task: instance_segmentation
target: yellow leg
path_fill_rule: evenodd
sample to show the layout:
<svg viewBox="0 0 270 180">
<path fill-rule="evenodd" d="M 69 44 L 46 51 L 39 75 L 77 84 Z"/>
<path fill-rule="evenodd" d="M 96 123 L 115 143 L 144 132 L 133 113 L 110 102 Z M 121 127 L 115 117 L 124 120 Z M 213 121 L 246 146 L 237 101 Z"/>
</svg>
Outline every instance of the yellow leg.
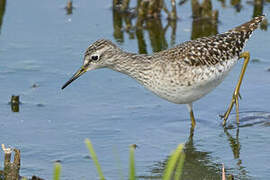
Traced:
<svg viewBox="0 0 270 180">
<path fill-rule="evenodd" d="M 190 115 L 191 122 L 192 128 L 195 128 L 196 122 L 194 116 L 192 107 L 192 103 L 188 104 L 187 104 Z"/>
<path fill-rule="evenodd" d="M 238 82 L 233 94 L 231 102 L 228 109 L 225 113 L 223 117 L 224 118 L 223 125 L 225 126 L 230 113 L 235 103 L 236 107 L 236 114 L 237 124 L 239 124 L 239 101 L 240 93 L 239 95 L 240 88 L 243 78 L 244 75 L 248 64 L 250 59 L 250 55 L 249 52 L 244 52 L 240 54 L 239 58 L 244 58 L 244 62 L 240 75 Z"/>
</svg>

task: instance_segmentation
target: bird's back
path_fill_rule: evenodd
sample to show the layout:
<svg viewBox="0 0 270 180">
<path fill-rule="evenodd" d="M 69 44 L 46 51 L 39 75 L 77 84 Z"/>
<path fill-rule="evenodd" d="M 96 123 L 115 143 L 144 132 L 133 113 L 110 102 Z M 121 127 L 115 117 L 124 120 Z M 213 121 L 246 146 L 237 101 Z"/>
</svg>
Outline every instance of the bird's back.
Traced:
<svg viewBox="0 0 270 180">
<path fill-rule="evenodd" d="M 222 61 L 227 61 L 239 56 L 248 39 L 249 39 L 253 31 L 257 28 L 260 23 L 264 18 L 264 16 L 258 16 L 247 22 L 237 27 L 232 29 L 227 32 L 208 37 L 199 38 L 195 40 L 185 42 L 173 48 L 168 50 L 162 51 L 158 54 L 162 56 L 166 56 L 168 60 L 174 61 L 178 61 L 187 65 L 195 66 L 214 65 Z"/>
<path fill-rule="evenodd" d="M 168 56 L 167 60 L 168 59 L 175 61 L 179 61 L 187 65 L 195 66 L 214 65 L 222 61 L 227 61 L 239 56 L 245 45 L 247 41 L 250 37 L 253 31 L 258 27 L 260 23 L 264 18 L 264 16 L 258 16 L 247 22 L 237 27 L 232 29 L 227 32 L 208 37 L 199 38 L 195 40 L 185 42 L 173 48 L 168 50 L 162 51 L 159 54 L 163 56 Z"/>
</svg>

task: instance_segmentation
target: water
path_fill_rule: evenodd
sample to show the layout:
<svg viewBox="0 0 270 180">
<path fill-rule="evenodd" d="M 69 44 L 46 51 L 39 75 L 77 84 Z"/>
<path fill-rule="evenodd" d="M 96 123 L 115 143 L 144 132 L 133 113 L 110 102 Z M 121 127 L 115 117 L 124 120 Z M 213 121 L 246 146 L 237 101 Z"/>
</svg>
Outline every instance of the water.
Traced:
<svg viewBox="0 0 270 180">
<path fill-rule="evenodd" d="M 20 149 L 22 158 L 21 175 L 29 177 L 35 175 L 51 180 L 54 161 L 60 160 L 62 165 L 62 179 L 99 179 L 84 143 L 84 138 L 91 138 L 106 177 L 110 179 L 120 179 L 119 170 L 126 178 L 128 171 L 129 144 L 136 144 L 140 147 L 136 151 L 136 171 L 140 179 L 150 179 L 161 175 L 165 162 L 173 149 L 180 143 L 186 143 L 186 159 L 184 169 L 184 179 L 220 179 L 222 163 L 224 164 L 228 174 L 232 174 L 238 179 L 267 179 L 270 175 L 270 137 L 269 133 L 270 127 L 270 74 L 267 70 L 270 66 L 269 44 L 270 40 L 269 30 L 257 30 L 245 48 L 251 52 L 252 59 L 260 59 L 249 64 L 241 89 L 241 94 L 243 98 L 240 102 L 240 127 L 236 128 L 234 112 L 229 118 L 228 129 L 223 129 L 219 115 L 223 113 L 228 105 L 241 68 L 242 61 L 237 65 L 223 83 L 211 93 L 196 103 L 194 107 L 197 124 L 194 134 L 190 129 L 189 115 L 185 106 L 172 104 L 161 99 L 146 90 L 129 77 L 106 69 L 86 73 L 63 91 L 60 89 L 63 84 L 81 65 L 84 51 L 89 44 L 100 38 L 110 39 L 126 51 L 151 53 L 198 36 L 192 26 L 191 9 L 190 0 L 181 6 L 177 5 L 177 12 L 180 19 L 166 31 L 155 31 L 155 29 L 166 26 L 167 22 L 165 13 L 157 24 L 149 23 L 143 31 L 117 34 L 117 20 L 113 21 L 112 5 L 107 1 L 74 1 L 73 14 L 67 16 L 64 1 L 7 1 L 3 8 L 2 0 L 0 17 L 2 21 L 0 35 L 0 142 Z M 240 13 L 227 1 L 225 9 L 220 2 L 213 1 L 213 8 L 219 10 L 219 22 L 216 32 L 223 32 L 250 19 L 255 11 L 251 3 L 242 2 Z M 12 112 L 9 102 L 12 94 L 19 95 L 21 102 L 19 112 Z M 264 13 L 269 14 L 270 3 L 264 3 Z M 0 159 L 3 163 L 3 153 L 0 153 Z M 131 24 L 136 24 L 134 18 Z"/>
</svg>

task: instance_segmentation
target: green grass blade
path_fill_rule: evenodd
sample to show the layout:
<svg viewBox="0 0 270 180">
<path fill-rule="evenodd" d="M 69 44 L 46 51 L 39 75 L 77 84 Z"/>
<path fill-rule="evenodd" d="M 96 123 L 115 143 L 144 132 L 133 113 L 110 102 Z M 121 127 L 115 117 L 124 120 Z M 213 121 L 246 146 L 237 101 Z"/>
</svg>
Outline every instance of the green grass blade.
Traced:
<svg viewBox="0 0 270 180">
<path fill-rule="evenodd" d="M 174 151 L 169 159 L 165 168 L 164 175 L 163 173 L 163 178 L 161 179 L 166 180 L 170 180 L 176 166 L 176 164 L 183 149 L 183 144 L 179 144 L 181 145 L 178 145 L 177 149 Z"/>
<path fill-rule="evenodd" d="M 129 167 L 130 165 L 129 174 L 129 180 L 133 180 L 137 179 L 135 177 L 135 162 L 134 153 L 136 145 L 131 145 L 130 148 L 130 158 Z"/>
<path fill-rule="evenodd" d="M 88 138 L 87 140 L 86 138 L 85 143 L 89 151 L 90 155 L 93 160 L 98 172 L 99 176 L 101 180 L 105 180 L 105 179 L 102 172 L 101 167 L 99 163 L 95 152 L 90 140 Z"/>
<path fill-rule="evenodd" d="M 123 171 L 123 170 L 120 159 L 119 153 L 115 147 L 114 146 L 113 151 L 116 161 L 116 165 L 118 169 L 119 174 L 119 178 L 120 180 L 124 180 Z"/>
<path fill-rule="evenodd" d="M 176 180 L 180 180 L 182 173 L 183 166 L 184 164 L 185 154 L 182 152 L 181 152 L 178 163 L 177 167 L 176 167 L 174 179 Z"/>
<path fill-rule="evenodd" d="M 59 163 L 55 163 L 54 167 L 54 171 L 53 180 L 60 180 L 61 168 L 61 164 Z"/>
</svg>

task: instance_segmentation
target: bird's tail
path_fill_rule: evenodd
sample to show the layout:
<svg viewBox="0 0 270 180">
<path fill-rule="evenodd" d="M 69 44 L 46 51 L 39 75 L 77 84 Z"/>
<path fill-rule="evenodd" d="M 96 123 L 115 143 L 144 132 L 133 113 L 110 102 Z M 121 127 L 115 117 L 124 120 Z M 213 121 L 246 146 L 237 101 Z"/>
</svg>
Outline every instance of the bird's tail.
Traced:
<svg viewBox="0 0 270 180">
<path fill-rule="evenodd" d="M 261 15 L 261 16 L 254 17 L 253 19 L 239 26 L 238 26 L 228 32 L 247 32 L 251 33 L 256 29 L 257 29 L 259 25 L 263 20 L 265 17 L 265 15 Z"/>
</svg>

